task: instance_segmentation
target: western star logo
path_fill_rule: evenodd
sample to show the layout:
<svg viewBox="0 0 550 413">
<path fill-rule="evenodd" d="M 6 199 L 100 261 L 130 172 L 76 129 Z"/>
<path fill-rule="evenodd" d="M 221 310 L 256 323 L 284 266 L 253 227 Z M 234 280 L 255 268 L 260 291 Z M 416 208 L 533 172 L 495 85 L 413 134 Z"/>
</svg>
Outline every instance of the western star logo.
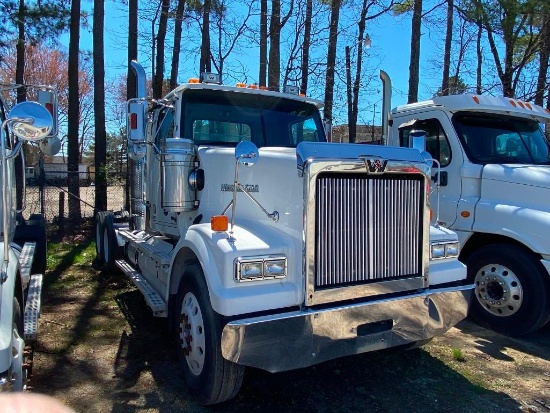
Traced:
<svg viewBox="0 0 550 413">
<path fill-rule="evenodd" d="M 372 159 L 367 159 L 366 161 L 368 169 L 369 172 L 375 174 L 379 173 L 383 173 L 386 167 L 388 161 L 386 160 L 376 159 L 370 160 Z"/>
<path fill-rule="evenodd" d="M 255 185 L 245 184 L 247 185 L 242 185 L 248 193 L 249 192 L 259 192 L 259 185 Z M 233 192 L 234 188 L 234 185 L 230 184 L 222 184 L 221 187 L 221 191 L 232 192 Z M 242 191 L 239 187 L 238 192 L 242 192 Z"/>
</svg>

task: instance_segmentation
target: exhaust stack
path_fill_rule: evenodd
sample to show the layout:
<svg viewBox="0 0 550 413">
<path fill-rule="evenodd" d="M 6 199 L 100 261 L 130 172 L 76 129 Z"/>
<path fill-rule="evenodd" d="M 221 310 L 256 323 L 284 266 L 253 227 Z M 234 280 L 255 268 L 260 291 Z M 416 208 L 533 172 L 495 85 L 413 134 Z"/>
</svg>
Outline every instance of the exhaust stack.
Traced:
<svg viewBox="0 0 550 413">
<path fill-rule="evenodd" d="M 144 195 L 145 189 L 144 184 L 145 158 L 140 154 L 137 156 L 132 156 L 131 151 L 137 152 L 141 152 L 143 145 L 128 139 L 129 159 L 130 201 L 130 213 L 132 217 L 133 225 L 133 229 L 138 230 L 145 230 L 145 212 Z M 136 61 L 131 61 L 131 66 L 136 75 L 136 99 L 146 99 L 146 76 L 143 67 Z M 141 114 L 141 122 L 145 123 L 145 114 L 144 103 L 140 103 Z M 129 109 L 133 104 L 128 105 Z M 130 138 L 130 134 L 127 136 Z"/>
<path fill-rule="evenodd" d="M 388 136 L 389 118 L 389 113 L 391 109 L 391 92 L 392 94 L 391 80 L 388 74 L 384 71 L 380 69 L 380 78 L 382 81 L 383 86 L 382 107 L 382 143 L 386 144 Z"/>
</svg>

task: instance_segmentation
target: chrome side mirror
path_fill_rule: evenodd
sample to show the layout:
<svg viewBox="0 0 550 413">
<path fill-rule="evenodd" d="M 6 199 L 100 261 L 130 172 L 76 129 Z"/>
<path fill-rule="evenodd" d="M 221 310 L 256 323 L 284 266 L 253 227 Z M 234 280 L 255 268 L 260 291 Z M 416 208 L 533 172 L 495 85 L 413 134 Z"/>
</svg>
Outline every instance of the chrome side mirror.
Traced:
<svg viewBox="0 0 550 413">
<path fill-rule="evenodd" d="M 258 149 L 255 144 L 250 141 L 240 141 L 235 150 L 235 157 L 239 165 L 247 167 L 251 167 L 256 163 L 259 158 L 259 153 Z"/>
<path fill-rule="evenodd" d="M 41 140 L 50 134 L 53 128 L 53 119 L 49 111 L 43 106 L 35 102 L 26 101 L 18 104 L 13 107 L 9 113 L 7 118 L 13 132 L 16 136 L 24 140 L 37 142 Z"/>
</svg>

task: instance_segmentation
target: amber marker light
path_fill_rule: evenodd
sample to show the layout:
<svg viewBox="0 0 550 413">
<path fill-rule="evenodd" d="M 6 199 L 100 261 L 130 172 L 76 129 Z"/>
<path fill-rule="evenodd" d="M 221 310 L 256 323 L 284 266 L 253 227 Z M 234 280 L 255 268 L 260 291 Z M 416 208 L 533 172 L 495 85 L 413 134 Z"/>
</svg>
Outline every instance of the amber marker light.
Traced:
<svg viewBox="0 0 550 413">
<path fill-rule="evenodd" d="M 227 216 L 223 215 L 219 215 L 217 216 L 212 216 L 211 219 L 211 227 L 212 231 L 219 232 L 224 232 L 228 230 L 228 220 Z"/>
<path fill-rule="evenodd" d="M 470 212 L 468 211 L 461 211 L 460 215 L 464 218 L 466 218 L 470 217 Z"/>
<path fill-rule="evenodd" d="M 188 83 L 193 84 L 197 84 L 199 83 L 199 79 L 197 78 L 190 78 L 188 81 Z"/>
<path fill-rule="evenodd" d="M 244 83 L 236 83 L 236 87 L 239 88 L 246 88 L 246 84 Z"/>
</svg>

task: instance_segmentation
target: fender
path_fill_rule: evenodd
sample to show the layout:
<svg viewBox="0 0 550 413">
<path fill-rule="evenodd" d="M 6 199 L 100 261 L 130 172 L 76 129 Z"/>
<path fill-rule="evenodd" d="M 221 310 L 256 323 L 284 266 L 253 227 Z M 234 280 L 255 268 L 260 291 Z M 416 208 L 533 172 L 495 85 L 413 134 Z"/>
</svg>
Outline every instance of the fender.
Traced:
<svg viewBox="0 0 550 413">
<path fill-rule="evenodd" d="M 550 230 L 550 210 L 548 206 L 548 200 L 550 196 L 550 189 L 535 183 L 534 178 L 528 179 L 527 170 L 520 168 L 491 165 L 484 168 L 480 199 L 476 207 L 476 217 L 472 230 L 479 232 L 502 235 L 516 240 L 535 252 L 542 255 L 550 255 L 550 241 L 547 235 Z M 514 182 L 512 179 L 521 174 L 524 183 Z M 536 175 L 536 170 L 532 170 L 530 175 Z"/>
<path fill-rule="evenodd" d="M 282 235 L 278 230 L 271 228 L 263 222 L 250 222 L 241 222 L 233 227 L 235 242 L 229 242 L 227 232 L 219 233 L 211 231 L 210 224 L 200 224 L 191 226 L 187 232 L 185 238 L 180 239 L 175 248 L 177 252 L 172 259 L 172 271 L 170 293 L 176 294 L 179 283 L 183 269 L 180 264 L 182 260 L 189 259 L 194 255 L 201 264 L 209 291 L 212 308 L 217 312 L 225 316 L 231 316 L 287 307 L 297 306 L 303 303 L 303 287 L 300 282 L 302 269 L 301 255 L 294 252 L 301 251 L 301 243 L 298 249 L 293 239 Z M 264 280 L 245 282 L 237 282 L 234 277 L 235 271 L 235 260 L 239 257 L 259 257 L 270 255 L 285 255 L 287 259 L 287 277 L 282 279 Z"/>
<path fill-rule="evenodd" d="M 8 370 L 11 364 L 12 360 L 11 342 L 12 334 L 13 306 L 13 297 L 16 296 L 20 302 L 20 306 L 25 303 L 21 302 L 22 296 L 22 291 L 15 291 L 22 285 L 16 281 L 19 274 L 19 265 L 18 258 L 14 251 L 10 247 L 9 254 L 9 261 L 7 271 L 7 278 L 5 282 L 0 285 L 0 373 Z M 0 266 L 4 259 L 4 253 L 3 244 L 0 242 Z"/>
</svg>

